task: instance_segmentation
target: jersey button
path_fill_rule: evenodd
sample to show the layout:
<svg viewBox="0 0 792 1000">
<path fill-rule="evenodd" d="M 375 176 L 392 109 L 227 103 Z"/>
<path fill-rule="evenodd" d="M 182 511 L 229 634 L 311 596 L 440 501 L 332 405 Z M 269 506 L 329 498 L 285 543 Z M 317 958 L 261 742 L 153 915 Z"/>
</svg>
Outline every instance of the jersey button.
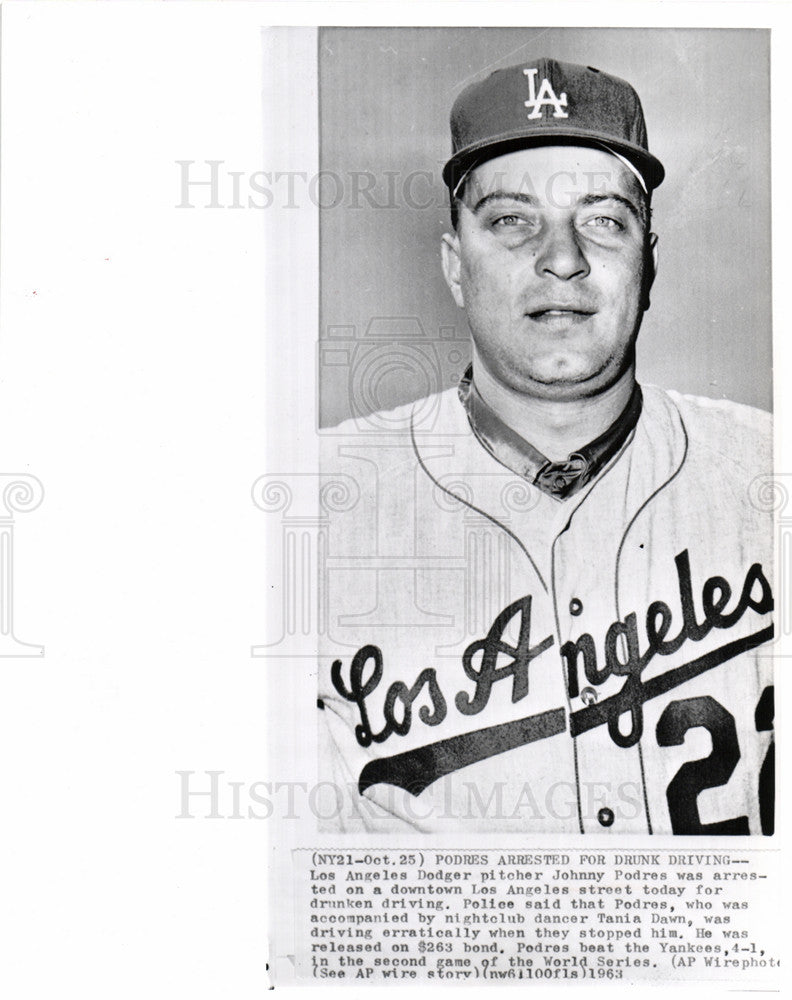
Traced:
<svg viewBox="0 0 792 1000">
<path fill-rule="evenodd" d="M 569 611 L 572 616 L 578 616 L 582 613 L 583 605 L 581 601 L 577 598 L 572 598 L 569 607 Z"/>
<path fill-rule="evenodd" d="M 598 697 L 596 690 L 590 687 L 586 687 L 580 692 L 580 697 L 586 706 L 593 704 L 597 701 Z"/>
<path fill-rule="evenodd" d="M 598 812 L 597 817 L 600 824 L 604 827 L 610 827 L 614 821 L 614 813 L 609 807 L 603 807 Z"/>
</svg>

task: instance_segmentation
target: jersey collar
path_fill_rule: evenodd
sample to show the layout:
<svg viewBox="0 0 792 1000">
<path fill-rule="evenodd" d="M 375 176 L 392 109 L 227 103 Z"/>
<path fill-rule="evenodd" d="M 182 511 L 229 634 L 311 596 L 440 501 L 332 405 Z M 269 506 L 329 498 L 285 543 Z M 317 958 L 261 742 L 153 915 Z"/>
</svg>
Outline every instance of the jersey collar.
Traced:
<svg viewBox="0 0 792 1000">
<path fill-rule="evenodd" d="M 501 464 L 557 500 L 564 500 L 576 494 L 597 476 L 624 444 L 636 425 L 641 414 L 643 399 L 640 386 L 636 383 L 627 406 L 603 434 L 569 455 L 564 461 L 554 462 L 550 460 L 500 419 L 479 393 L 474 383 L 471 364 L 463 375 L 458 388 L 459 398 L 465 409 L 471 429 L 482 446 Z"/>
</svg>

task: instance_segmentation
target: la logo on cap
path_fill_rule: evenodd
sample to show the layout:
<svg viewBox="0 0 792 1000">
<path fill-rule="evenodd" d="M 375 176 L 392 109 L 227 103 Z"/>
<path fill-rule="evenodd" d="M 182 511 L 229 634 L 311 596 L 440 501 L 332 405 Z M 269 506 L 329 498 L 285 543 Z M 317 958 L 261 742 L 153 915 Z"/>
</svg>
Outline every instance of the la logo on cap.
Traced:
<svg viewBox="0 0 792 1000">
<path fill-rule="evenodd" d="M 529 93 L 529 100 L 524 102 L 525 107 L 532 109 L 528 115 L 528 119 L 539 119 L 542 113 L 541 109 L 545 104 L 554 107 L 553 118 L 568 118 L 568 114 L 563 110 L 567 105 L 567 96 L 564 91 L 558 98 L 555 93 L 550 82 L 547 78 L 543 78 L 537 96 L 536 87 L 536 77 L 538 73 L 538 68 L 527 68 L 522 71 L 528 79 Z"/>
</svg>

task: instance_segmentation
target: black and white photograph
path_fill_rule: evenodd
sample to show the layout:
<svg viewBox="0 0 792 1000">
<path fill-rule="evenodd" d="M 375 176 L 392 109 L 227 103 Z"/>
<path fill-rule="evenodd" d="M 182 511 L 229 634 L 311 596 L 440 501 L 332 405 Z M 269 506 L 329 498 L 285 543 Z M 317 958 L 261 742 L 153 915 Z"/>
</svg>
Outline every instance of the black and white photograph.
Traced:
<svg viewBox="0 0 792 1000">
<path fill-rule="evenodd" d="M 321 325 L 318 368 L 324 546 L 317 564 L 323 598 L 318 704 L 321 774 L 343 792 L 324 826 L 341 832 L 388 831 L 768 836 L 774 832 L 772 335 L 770 309 L 769 32 L 756 30 L 326 28 L 319 31 Z"/>
</svg>

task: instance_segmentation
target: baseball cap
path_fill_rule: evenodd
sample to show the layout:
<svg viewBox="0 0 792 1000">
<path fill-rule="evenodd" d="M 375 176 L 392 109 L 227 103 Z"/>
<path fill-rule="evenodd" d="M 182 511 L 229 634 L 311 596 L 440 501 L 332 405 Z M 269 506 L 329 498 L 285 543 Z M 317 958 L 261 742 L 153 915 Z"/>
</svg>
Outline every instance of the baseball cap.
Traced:
<svg viewBox="0 0 792 1000">
<path fill-rule="evenodd" d="M 660 161 L 649 152 L 646 127 L 640 99 L 630 83 L 592 67 L 542 58 L 495 71 L 486 78 L 467 87 L 457 98 L 451 111 L 452 155 L 443 170 L 444 182 L 454 194 L 467 173 L 482 162 L 512 151 L 534 145 L 561 144 L 603 146 L 633 166 L 643 179 L 648 190 L 657 188 L 666 174 Z"/>
</svg>

